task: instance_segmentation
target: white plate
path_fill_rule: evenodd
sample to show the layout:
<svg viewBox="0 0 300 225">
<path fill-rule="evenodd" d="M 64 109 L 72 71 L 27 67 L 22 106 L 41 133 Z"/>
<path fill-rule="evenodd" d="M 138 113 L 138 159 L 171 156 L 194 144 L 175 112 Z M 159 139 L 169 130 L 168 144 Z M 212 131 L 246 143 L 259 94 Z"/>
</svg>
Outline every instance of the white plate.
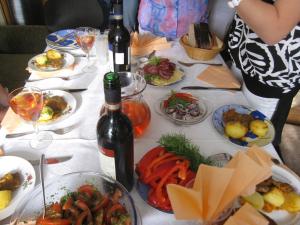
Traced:
<svg viewBox="0 0 300 225">
<path fill-rule="evenodd" d="M 164 117 L 169 120 L 178 125 L 191 125 L 202 122 L 203 121 L 209 116 L 212 111 L 212 107 L 210 102 L 206 99 L 195 95 L 189 92 L 186 92 L 180 91 L 177 93 L 185 93 L 190 94 L 195 98 L 197 99 L 197 103 L 201 112 L 199 116 L 192 118 L 190 116 L 188 120 L 174 118 L 172 115 L 166 113 L 163 105 L 165 100 L 166 100 L 172 95 L 170 94 L 169 94 L 160 99 L 156 102 L 155 107 L 156 112 Z"/>
<path fill-rule="evenodd" d="M 13 172 L 19 172 L 21 176 L 22 182 L 21 186 L 17 189 L 18 190 L 13 191 L 12 199 L 9 205 L 5 208 L 1 210 L 0 211 L 0 221 L 6 218 L 12 214 L 22 198 L 27 195 L 30 191 L 34 189 L 36 178 L 35 171 L 32 165 L 26 160 L 22 158 L 14 156 L 3 156 L 1 157 L 0 158 L 0 177 L 3 177 L 6 173 Z"/>
<path fill-rule="evenodd" d="M 42 53 L 42 54 L 37 55 L 30 59 L 28 63 L 28 67 L 33 71 L 38 72 L 50 72 L 59 71 L 63 69 L 67 68 L 74 64 L 75 60 L 74 56 L 68 53 L 61 53 L 64 57 L 63 61 L 63 65 L 62 68 L 56 68 L 50 67 L 44 68 L 40 68 L 36 66 L 36 58 L 43 55 L 46 55 L 46 53 Z"/>
<path fill-rule="evenodd" d="M 45 93 L 49 96 L 60 96 L 64 98 L 68 105 L 64 111 L 63 110 L 62 115 L 54 120 L 52 120 L 44 122 L 39 122 L 39 126 L 47 125 L 51 125 L 56 124 L 64 120 L 69 117 L 69 116 L 75 112 L 77 104 L 76 98 L 71 94 L 65 91 L 59 90 L 47 90 L 42 92 Z"/>
<path fill-rule="evenodd" d="M 272 176 L 274 180 L 278 180 L 278 181 L 290 184 L 295 190 L 299 195 L 300 193 L 300 179 L 286 169 L 282 167 L 274 165 L 273 167 L 272 165 Z M 299 224 L 300 218 L 300 213 L 290 213 L 284 210 L 274 210 L 270 213 L 267 213 L 263 211 L 261 211 L 272 219 L 279 225 L 294 225 Z"/>
</svg>

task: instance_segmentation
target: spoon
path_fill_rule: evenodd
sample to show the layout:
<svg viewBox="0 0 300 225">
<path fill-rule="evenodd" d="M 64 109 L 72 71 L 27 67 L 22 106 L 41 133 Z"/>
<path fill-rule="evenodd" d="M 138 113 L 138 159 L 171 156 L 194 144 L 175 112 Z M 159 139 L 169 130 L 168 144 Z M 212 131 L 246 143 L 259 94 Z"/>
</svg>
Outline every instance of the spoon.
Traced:
<svg viewBox="0 0 300 225">
<path fill-rule="evenodd" d="M 42 218 L 44 218 L 46 213 L 46 202 L 45 195 L 44 180 L 44 160 L 45 156 L 46 155 L 42 154 L 40 160 L 40 178 L 42 187 L 43 203 L 43 214 Z"/>
</svg>

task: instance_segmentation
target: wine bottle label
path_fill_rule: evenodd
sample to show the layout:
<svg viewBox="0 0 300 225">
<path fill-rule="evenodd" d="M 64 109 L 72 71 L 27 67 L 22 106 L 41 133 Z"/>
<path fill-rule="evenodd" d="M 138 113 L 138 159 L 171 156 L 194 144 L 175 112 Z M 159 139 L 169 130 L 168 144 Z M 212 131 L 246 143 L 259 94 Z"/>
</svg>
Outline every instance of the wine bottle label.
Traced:
<svg viewBox="0 0 300 225">
<path fill-rule="evenodd" d="M 99 159 L 100 163 L 100 167 L 103 173 L 108 176 L 113 177 L 111 178 L 116 179 L 115 161 L 114 152 L 113 150 L 107 149 L 102 147 L 102 148 L 100 147 Z"/>
<path fill-rule="evenodd" d="M 121 65 L 124 64 L 124 53 L 117 53 L 116 51 L 115 56 L 115 64 Z"/>
</svg>

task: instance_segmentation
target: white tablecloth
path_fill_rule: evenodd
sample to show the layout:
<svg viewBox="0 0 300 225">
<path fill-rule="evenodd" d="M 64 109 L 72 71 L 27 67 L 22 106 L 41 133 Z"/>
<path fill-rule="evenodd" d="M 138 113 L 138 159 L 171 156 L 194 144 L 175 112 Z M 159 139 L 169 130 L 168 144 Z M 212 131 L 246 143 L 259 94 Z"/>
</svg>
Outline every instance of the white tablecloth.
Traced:
<svg viewBox="0 0 300 225">
<path fill-rule="evenodd" d="M 89 88 L 85 92 L 74 93 L 78 106 L 76 112 L 71 116 L 62 122 L 49 127 L 52 128 L 62 127 L 76 123 L 79 123 L 78 127 L 69 133 L 64 135 L 57 135 L 53 134 L 54 139 L 51 145 L 45 149 L 41 150 L 34 150 L 30 149 L 28 142 L 32 136 L 28 135 L 23 137 L 11 139 L 2 139 L 4 149 L 7 155 L 14 155 L 23 157 L 26 159 L 38 159 L 42 153 L 46 153 L 46 157 L 52 156 L 69 155 L 73 155 L 72 159 L 63 163 L 52 165 L 47 165 L 45 173 L 45 180 L 60 174 L 78 171 L 100 171 L 96 137 L 96 126 L 99 116 L 99 112 L 101 107 L 104 102 L 104 97 L 102 81 L 103 76 L 108 69 L 107 65 L 101 66 L 95 61 L 98 70 L 89 74 L 84 74 L 80 77 L 76 79 L 68 81 L 64 81 L 60 79 L 51 79 L 30 83 L 30 85 L 42 88 L 54 88 L 58 87 L 71 88 Z M 208 85 L 195 78 L 208 66 L 202 65 L 196 65 L 185 69 L 185 77 L 183 81 L 171 86 L 161 88 L 148 85 L 143 95 L 151 110 L 151 122 L 149 127 L 143 137 L 135 140 L 135 163 L 151 148 L 157 145 L 157 141 L 162 134 L 173 132 L 179 132 L 184 134 L 196 144 L 199 145 L 201 152 L 206 156 L 217 153 L 226 152 L 233 154 L 242 148 L 231 143 L 218 134 L 214 128 L 211 121 L 211 114 L 203 122 L 190 126 L 179 126 L 172 123 L 161 116 L 156 112 L 155 107 L 157 100 L 172 90 L 179 90 L 180 87 L 190 85 Z M 144 225 L 178 224 L 182 222 L 175 221 L 174 216 L 170 214 L 163 213 L 149 206 L 140 198 L 135 189 L 133 189 L 132 194 L 135 202 L 141 214 Z M 210 103 L 212 111 L 220 106 L 232 103 L 249 105 L 241 92 L 221 91 L 210 90 L 206 91 L 195 91 L 196 94 L 205 99 Z M 171 49 L 158 52 L 159 55 L 168 57 L 174 60 L 178 60 L 191 61 L 176 41 Z M 275 157 L 279 157 L 271 144 L 264 148 Z M 217 56 L 213 61 L 218 62 L 222 61 L 221 57 Z M 37 176 L 38 178 L 38 168 L 36 168 Z M 80 58 L 83 63 L 85 59 Z M 8 222 L 7 218 L 4 222 Z"/>
</svg>

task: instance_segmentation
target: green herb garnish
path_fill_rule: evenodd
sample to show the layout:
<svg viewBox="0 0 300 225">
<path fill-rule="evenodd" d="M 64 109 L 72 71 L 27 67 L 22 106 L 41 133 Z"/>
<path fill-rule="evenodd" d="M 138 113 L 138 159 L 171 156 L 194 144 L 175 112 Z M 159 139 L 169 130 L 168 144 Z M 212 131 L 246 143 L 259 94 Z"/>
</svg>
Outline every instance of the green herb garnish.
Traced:
<svg viewBox="0 0 300 225">
<path fill-rule="evenodd" d="M 200 151 L 198 146 L 194 144 L 182 134 L 166 134 L 168 135 L 164 135 L 159 139 L 158 143 L 162 146 L 168 151 L 175 154 L 180 156 L 184 156 L 186 158 L 191 162 L 190 166 L 192 170 L 196 172 L 198 169 L 199 165 L 203 163 L 204 164 L 211 165 L 215 164 L 212 161 L 200 154 Z"/>
<path fill-rule="evenodd" d="M 160 59 L 162 58 L 155 56 L 151 57 L 148 61 L 148 63 L 151 65 L 158 65 L 160 63 Z"/>
</svg>

